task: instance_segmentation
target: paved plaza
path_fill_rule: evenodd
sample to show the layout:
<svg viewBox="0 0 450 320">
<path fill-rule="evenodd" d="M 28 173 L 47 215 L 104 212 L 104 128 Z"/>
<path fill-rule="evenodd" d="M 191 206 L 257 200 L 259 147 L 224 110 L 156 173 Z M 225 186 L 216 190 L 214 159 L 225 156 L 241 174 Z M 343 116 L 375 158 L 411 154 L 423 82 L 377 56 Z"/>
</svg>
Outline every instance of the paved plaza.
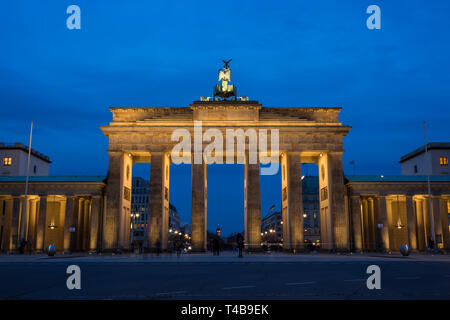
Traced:
<svg viewBox="0 0 450 320">
<path fill-rule="evenodd" d="M 450 255 L 425 255 L 413 254 L 407 257 L 396 254 L 354 254 L 348 255 L 326 254 L 259 254 L 247 255 L 240 259 L 232 253 L 226 252 L 218 257 L 207 254 L 185 254 L 178 258 L 176 255 L 130 255 L 126 254 L 114 255 L 58 255 L 54 257 L 43 255 L 0 255 L 0 299 L 6 299 L 450 299 Z M 78 265 L 81 270 L 81 290 L 68 290 L 66 284 L 68 276 L 66 270 L 69 265 Z M 381 270 L 381 290 L 369 290 L 366 285 L 366 281 L 369 276 L 366 272 L 368 265 L 378 265 Z"/>
</svg>

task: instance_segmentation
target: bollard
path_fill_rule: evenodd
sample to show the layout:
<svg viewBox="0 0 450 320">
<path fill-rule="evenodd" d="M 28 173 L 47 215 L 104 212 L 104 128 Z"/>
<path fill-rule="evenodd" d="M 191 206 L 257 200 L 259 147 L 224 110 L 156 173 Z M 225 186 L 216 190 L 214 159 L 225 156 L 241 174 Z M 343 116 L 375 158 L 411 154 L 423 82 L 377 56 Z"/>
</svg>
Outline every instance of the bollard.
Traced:
<svg viewBox="0 0 450 320">
<path fill-rule="evenodd" d="M 50 244 L 49 246 L 48 244 L 47 251 L 48 256 L 54 256 L 56 252 L 56 248 L 54 244 Z"/>
<path fill-rule="evenodd" d="M 409 248 L 408 244 L 403 244 L 400 249 L 401 254 L 404 256 L 408 256 L 410 252 L 410 248 Z"/>
</svg>

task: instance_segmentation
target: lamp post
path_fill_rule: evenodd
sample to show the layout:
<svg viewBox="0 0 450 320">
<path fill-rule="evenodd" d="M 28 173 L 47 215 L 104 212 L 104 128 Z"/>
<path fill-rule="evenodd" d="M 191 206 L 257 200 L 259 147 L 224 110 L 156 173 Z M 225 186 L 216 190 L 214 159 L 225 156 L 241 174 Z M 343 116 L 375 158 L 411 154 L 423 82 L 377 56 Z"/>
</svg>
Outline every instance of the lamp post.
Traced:
<svg viewBox="0 0 450 320">
<path fill-rule="evenodd" d="M 435 245 L 435 238 L 434 221 L 434 217 L 432 209 L 431 189 L 430 182 L 430 173 L 428 159 L 427 137 L 426 134 L 426 123 L 425 121 L 423 122 L 424 130 L 425 154 L 426 165 L 427 177 L 428 197 L 429 208 L 429 212 L 431 240 Z M 429 245 L 430 247 L 430 242 Z"/>
<path fill-rule="evenodd" d="M 33 125 L 33 121 L 31 121 L 30 134 L 30 135 L 28 150 L 27 171 L 25 189 L 24 201 L 21 222 L 20 235 L 18 238 L 19 244 L 18 242 L 18 247 L 22 247 L 22 243 L 25 239 L 24 228 L 25 230 L 25 224 L 27 205 L 28 185 L 29 179 L 30 163 L 31 151 L 32 137 Z"/>
</svg>

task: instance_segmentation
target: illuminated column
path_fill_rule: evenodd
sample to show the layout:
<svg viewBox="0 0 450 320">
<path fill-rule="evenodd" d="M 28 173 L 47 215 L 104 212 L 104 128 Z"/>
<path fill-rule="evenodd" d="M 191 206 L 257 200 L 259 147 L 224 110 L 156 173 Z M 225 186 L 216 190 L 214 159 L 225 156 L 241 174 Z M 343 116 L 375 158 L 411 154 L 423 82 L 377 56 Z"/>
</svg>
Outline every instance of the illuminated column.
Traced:
<svg viewBox="0 0 450 320">
<path fill-rule="evenodd" d="M 368 200 L 368 217 L 369 223 L 368 225 L 370 229 L 369 231 L 370 237 L 370 246 L 369 246 L 371 250 L 375 250 L 376 248 L 376 234 L 375 215 L 375 211 L 374 198 L 370 197 Z"/>
<path fill-rule="evenodd" d="M 191 224 L 192 246 L 192 251 L 206 251 L 207 247 L 207 171 L 207 165 L 203 159 L 201 164 L 196 164 L 192 160 L 192 172 L 191 177 L 192 187 L 191 210 Z"/>
<path fill-rule="evenodd" d="M 36 246 L 36 250 L 38 251 L 42 251 L 44 250 L 44 246 L 45 232 L 47 227 L 46 224 L 47 199 L 47 198 L 46 194 L 40 196 L 39 205 L 39 210 L 37 224 Z"/>
<path fill-rule="evenodd" d="M 150 248 L 154 250 L 159 245 L 162 250 L 167 249 L 168 236 L 169 198 L 169 186 L 170 162 L 168 154 L 161 152 L 153 152 L 151 156 L 150 183 L 149 192 L 149 244 Z"/>
<path fill-rule="evenodd" d="M 83 223 L 82 238 L 82 251 L 85 251 L 89 249 L 90 228 L 91 204 L 91 200 L 89 199 L 85 199 L 84 204 L 84 214 L 83 219 L 84 219 Z"/>
<path fill-rule="evenodd" d="M 1 251 L 8 252 L 12 249 L 11 233 L 12 211 L 13 205 L 13 201 L 11 197 L 8 197 L 8 198 L 4 200 L 4 208 L 1 210 L 4 210 L 5 214 L 3 222 L 4 228 Z"/>
<path fill-rule="evenodd" d="M 29 215 L 27 233 L 27 240 L 30 244 L 31 251 L 32 250 L 34 250 L 36 246 L 36 233 L 37 213 L 37 200 L 34 198 L 29 200 Z"/>
<path fill-rule="evenodd" d="M 436 248 L 443 248 L 443 242 L 444 244 L 443 237 L 442 219 L 441 204 L 441 200 L 439 196 L 433 196 L 432 199 L 432 206 L 434 222 L 436 243 L 435 242 Z"/>
<path fill-rule="evenodd" d="M 344 178 L 342 163 L 342 152 L 329 152 L 320 154 L 318 162 L 319 168 L 319 184 L 321 216 L 324 220 L 321 224 L 321 231 L 323 226 L 326 233 L 324 236 L 326 242 L 324 248 L 331 250 L 345 251 L 349 250 L 349 222 L 348 213 L 345 207 L 345 201 Z"/>
<path fill-rule="evenodd" d="M 98 243 L 98 238 L 100 221 L 101 201 L 102 200 L 101 196 L 93 196 L 91 202 L 91 208 L 90 231 L 90 241 L 89 250 L 93 252 L 97 251 Z"/>
<path fill-rule="evenodd" d="M 0 196 L 0 236 L 0 252 L 4 250 L 3 247 L 3 235 L 5 231 L 6 227 L 5 224 L 6 214 L 5 216 L 3 215 L 4 211 L 4 198 Z"/>
<path fill-rule="evenodd" d="M 380 221 L 382 225 L 381 232 L 381 236 L 383 245 L 383 249 L 385 252 L 389 252 L 390 250 L 389 235 L 389 229 L 388 212 L 386 196 L 383 195 L 378 197 L 379 205 L 379 215 Z"/>
<path fill-rule="evenodd" d="M 20 219 L 22 212 L 21 210 L 22 206 L 22 198 L 20 197 L 14 197 L 13 202 L 12 212 L 11 227 L 11 245 L 12 243 L 11 249 L 14 249 L 13 250 L 18 248 L 20 239 L 19 240 L 20 224 Z"/>
<path fill-rule="evenodd" d="M 249 164 L 249 154 L 247 153 L 245 157 L 244 172 L 244 190 L 245 194 L 244 198 L 245 204 L 244 203 L 245 213 L 245 243 L 247 251 L 259 251 L 261 248 L 261 209 L 260 186 L 260 163 L 257 155 L 256 154 L 257 164 Z"/>
<path fill-rule="evenodd" d="M 283 248 L 286 250 L 300 250 L 304 248 L 303 243 L 304 232 L 303 219 L 302 191 L 301 168 L 300 153 L 284 153 L 281 160 L 282 176 L 282 209 L 283 231 Z"/>
<path fill-rule="evenodd" d="M 78 200 L 78 206 L 77 223 L 76 232 L 77 236 L 76 237 L 76 251 L 82 251 L 83 249 L 83 234 L 84 226 L 85 218 L 84 220 L 85 211 L 85 207 L 84 202 L 85 204 L 85 198 L 83 197 L 79 197 Z"/>
<path fill-rule="evenodd" d="M 363 198 L 362 201 L 362 210 L 363 230 L 363 240 L 364 240 L 363 244 L 363 248 L 364 250 L 368 250 L 369 249 L 370 239 L 368 222 L 368 200 L 365 198 Z"/>
<path fill-rule="evenodd" d="M 72 196 L 67 196 L 66 199 L 65 215 L 64 224 L 64 240 L 63 251 L 66 252 L 71 252 L 72 250 L 72 244 L 71 244 L 73 236 L 72 237 L 72 232 L 70 232 L 71 228 L 75 227 L 75 222 L 74 218 L 75 218 L 74 210 L 78 208 L 78 206 L 74 204 L 76 203 L 74 202 L 79 201 Z"/>
<path fill-rule="evenodd" d="M 416 234 L 417 234 L 416 218 L 414 212 L 414 205 L 413 196 L 409 195 L 406 195 L 406 208 L 407 218 L 408 236 L 410 248 L 413 250 L 417 250 L 417 238 Z"/>
<path fill-rule="evenodd" d="M 362 212 L 362 207 L 361 200 L 360 196 L 352 196 L 351 199 L 351 204 L 352 222 L 353 236 L 354 246 L 354 250 L 359 251 L 363 250 L 362 249 L 362 218 L 361 220 Z"/>
<path fill-rule="evenodd" d="M 448 212 L 449 214 L 448 207 L 448 199 L 442 199 L 441 202 L 441 213 L 442 221 L 443 241 L 443 248 L 445 249 L 449 249 L 450 247 L 450 228 L 448 218 Z"/>
<path fill-rule="evenodd" d="M 123 249 L 127 250 L 129 246 L 130 213 L 131 209 L 131 192 L 133 159 L 131 154 L 120 151 L 108 151 L 109 157 L 109 163 L 107 183 L 105 195 L 106 195 L 106 205 L 103 222 L 103 250 L 110 251 L 118 249 Z"/>
<path fill-rule="evenodd" d="M 426 249 L 425 234 L 423 215 L 423 203 L 422 199 L 418 198 L 416 199 L 415 200 L 415 204 L 417 223 L 417 249 L 421 251 Z"/>
<path fill-rule="evenodd" d="M 422 203 L 424 226 L 425 246 L 427 249 L 429 246 L 429 240 L 431 236 L 430 221 L 429 205 L 429 201 L 428 196 L 423 198 Z"/>
</svg>

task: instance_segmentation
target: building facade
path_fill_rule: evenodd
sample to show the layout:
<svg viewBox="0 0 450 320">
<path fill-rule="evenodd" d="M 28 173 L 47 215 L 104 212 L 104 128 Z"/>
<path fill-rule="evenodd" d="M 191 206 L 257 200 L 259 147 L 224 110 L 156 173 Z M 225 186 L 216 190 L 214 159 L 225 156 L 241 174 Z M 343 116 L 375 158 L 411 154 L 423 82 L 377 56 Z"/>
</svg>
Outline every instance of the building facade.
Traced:
<svg viewBox="0 0 450 320">
<path fill-rule="evenodd" d="M 283 227 L 282 219 L 282 215 L 280 211 L 271 212 L 264 217 L 261 222 L 261 234 L 263 243 L 282 243 L 283 241 L 282 227 Z"/>
<path fill-rule="evenodd" d="M 400 161 L 402 173 L 404 175 L 449 175 L 450 173 L 449 165 L 448 161 L 450 157 L 450 143 L 434 143 L 427 143 L 427 154 L 425 151 L 425 146 L 422 146 L 411 152 L 401 157 Z M 427 168 L 427 162 L 428 164 L 428 171 Z"/>
<path fill-rule="evenodd" d="M 28 160 L 28 156 L 29 148 L 22 143 L 17 143 L 9 144 L 0 142 L 0 176 L 27 176 Z M 29 176 L 49 176 L 49 166 L 51 162 L 49 157 L 31 148 L 30 159 L 30 169 Z"/>
<path fill-rule="evenodd" d="M 29 252 L 43 252 L 49 244 L 54 244 L 59 252 L 87 251 L 96 252 L 102 245 L 104 218 L 103 214 L 105 177 L 92 177 L 68 176 L 64 177 L 30 177 L 28 193 L 25 206 L 24 192 L 25 188 L 25 177 L 0 177 L 0 252 L 14 252 L 18 250 L 22 239 L 26 241 L 25 250 Z"/>
<path fill-rule="evenodd" d="M 401 245 L 408 244 L 413 251 L 424 251 L 431 246 L 438 249 L 448 251 L 450 247 L 449 236 L 450 228 L 449 224 L 450 202 L 450 177 L 440 176 L 431 176 L 431 196 L 428 195 L 427 176 L 403 176 L 346 176 L 346 188 L 347 192 L 346 201 L 348 205 L 350 221 L 349 226 L 352 235 L 351 242 L 351 249 L 355 251 L 399 251 Z"/>
</svg>

